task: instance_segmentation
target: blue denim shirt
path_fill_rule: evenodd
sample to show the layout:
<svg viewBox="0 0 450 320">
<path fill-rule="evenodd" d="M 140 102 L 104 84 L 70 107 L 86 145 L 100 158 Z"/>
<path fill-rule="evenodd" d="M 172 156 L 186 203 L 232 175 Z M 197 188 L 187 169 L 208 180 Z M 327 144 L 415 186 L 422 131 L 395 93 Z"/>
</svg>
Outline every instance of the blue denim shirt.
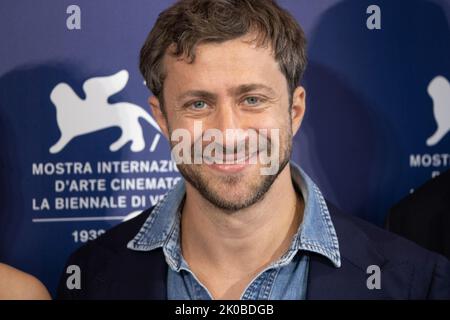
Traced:
<svg viewBox="0 0 450 320">
<path fill-rule="evenodd" d="M 290 247 L 281 258 L 273 262 L 254 278 L 240 296 L 242 300 L 297 300 L 304 299 L 306 295 L 308 274 L 309 257 L 308 253 L 313 252 L 323 255 L 331 261 L 337 268 L 341 266 L 338 239 L 324 199 L 319 189 L 300 167 L 290 161 L 292 180 L 297 191 L 302 193 L 305 203 L 303 220 L 292 240 Z M 180 241 L 180 227 L 181 207 L 185 194 L 185 185 L 184 180 L 180 180 L 157 204 L 137 235 L 128 244 L 129 249 L 141 251 L 148 251 L 162 247 L 168 267 L 167 284 L 168 299 L 187 300 L 207 300 L 213 298 L 208 290 L 198 279 L 189 267 L 182 255 Z"/>
</svg>

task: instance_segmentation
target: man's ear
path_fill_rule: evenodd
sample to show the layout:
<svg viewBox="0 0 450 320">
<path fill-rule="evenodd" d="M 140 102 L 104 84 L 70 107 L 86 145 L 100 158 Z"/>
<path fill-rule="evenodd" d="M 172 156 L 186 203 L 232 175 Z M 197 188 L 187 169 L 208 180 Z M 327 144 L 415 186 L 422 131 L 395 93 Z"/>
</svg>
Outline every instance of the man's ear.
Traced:
<svg viewBox="0 0 450 320">
<path fill-rule="evenodd" d="M 168 128 L 167 119 L 163 112 L 161 108 L 161 105 L 158 98 L 155 96 L 151 96 L 148 98 L 148 102 L 151 108 L 153 116 L 155 120 L 161 129 L 164 136 L 170 141 L 169 133 Z"/>
<path fill-rule="evenodd" d="M 300 127 L 304 116 L 306 105 L 305 106 L 306 93 L 304 88 L 300 86 L 298 86 L 294 91 L 292 101 L 291 115 L 292 123 L 292 131 L 294 136 Z"/>
</svg>

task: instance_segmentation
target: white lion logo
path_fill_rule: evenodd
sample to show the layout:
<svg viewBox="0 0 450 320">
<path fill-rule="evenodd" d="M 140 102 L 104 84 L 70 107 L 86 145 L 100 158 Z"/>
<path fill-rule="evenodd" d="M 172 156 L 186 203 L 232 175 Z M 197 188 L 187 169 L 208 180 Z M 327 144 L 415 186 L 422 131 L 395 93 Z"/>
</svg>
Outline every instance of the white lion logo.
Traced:
<svg viewBox="0 0 450 320">
<path fill-rule="evenodd" d="M 428 93 L 432 99 L 433 103 L 433 111 L 435 120 L 437 125 L 437 129 L 433 135 L 427 139 L 426 144 L 430 146 L 436 145 L 450 130 L 450 83 L 445 77 L 441 76 L 436 76 L 429 84 L 427 89 Z"/>
<path fill-rule="evenodd" d="M 128 81 L 129 76 L 127 70 L 122 70 L 112 75 L 104 77 L 96 77 L 86 80 L 83 85 L 83 89 L 86 95 L 84 100 L 79 97 L 67 83 L 60 83 L 55 86 L 50 95 L 50 98 L 56 108 L 57 118 L 57 124 L 61 132 L 61 136 L 57 142 L 48 150 L 52 153 L 58 153 L 75 137 L 111 127 L 120 127 L 122 132 L 120 138 L 109 146 L 110 151 L 117 151 L 131 140 L 131 150 L 134 152 L 142 151 L 145 147 L 145 143 L 142 128 L 139 122 L 139 118 L 143 118 L 156 129 L 160 131 L 159 127 L 153 118 L 145 111 L 140 107 L 131 103 L 123 102 L 113 104 L 109 104 L 107 100 L 110 96 L 120 91 L 124 88 Z"/>
</svg>

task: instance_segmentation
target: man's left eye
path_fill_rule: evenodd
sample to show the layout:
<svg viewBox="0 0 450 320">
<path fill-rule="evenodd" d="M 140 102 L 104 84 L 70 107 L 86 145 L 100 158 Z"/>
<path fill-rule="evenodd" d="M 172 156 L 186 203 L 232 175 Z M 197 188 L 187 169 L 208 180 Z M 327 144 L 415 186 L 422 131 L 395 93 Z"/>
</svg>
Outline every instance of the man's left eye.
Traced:
<svg viewBox="0 0 450 320">
<path fill-rule="evenodd" d="M 245 100 L 246 104 L 251 105 L 255 105 L 262 101 L 257 97 L 252 96 L 250 97 L 245 98 Z"/>
</svg>

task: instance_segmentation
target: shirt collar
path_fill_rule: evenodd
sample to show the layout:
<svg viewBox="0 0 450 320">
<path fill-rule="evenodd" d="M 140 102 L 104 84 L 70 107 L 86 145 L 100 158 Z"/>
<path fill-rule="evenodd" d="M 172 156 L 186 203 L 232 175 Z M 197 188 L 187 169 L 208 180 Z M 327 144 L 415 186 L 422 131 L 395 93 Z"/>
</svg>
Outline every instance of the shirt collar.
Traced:
<svg viewBox="0 0 450 320">
<path fill-rule="evenodd" d="M 294 237 L 289 250 L 304 250 L 320 254 L 328 258 L 336 267 L 340 267 L 341 263 L 338 240 L 324 197 L 317 186 L 305 172 L 297 165 L 290 161 L 292 180 L 297 191 L 302 193 L 305 203 L 303 221 Z M 168 263 L 176 268 L 180 267 L 181 260 L 176 258 L 181 255 L 179 242 L 180 214 L 179 208 L 184 200 L 186 190 L 184 180 L 180 179 L 176 185 L 164 195 L 157 204 L 135 237 L 126 245 L 129 249 L 140 251 L 150 251 L 157 248 L 163 248 Z"/>
</svg>

